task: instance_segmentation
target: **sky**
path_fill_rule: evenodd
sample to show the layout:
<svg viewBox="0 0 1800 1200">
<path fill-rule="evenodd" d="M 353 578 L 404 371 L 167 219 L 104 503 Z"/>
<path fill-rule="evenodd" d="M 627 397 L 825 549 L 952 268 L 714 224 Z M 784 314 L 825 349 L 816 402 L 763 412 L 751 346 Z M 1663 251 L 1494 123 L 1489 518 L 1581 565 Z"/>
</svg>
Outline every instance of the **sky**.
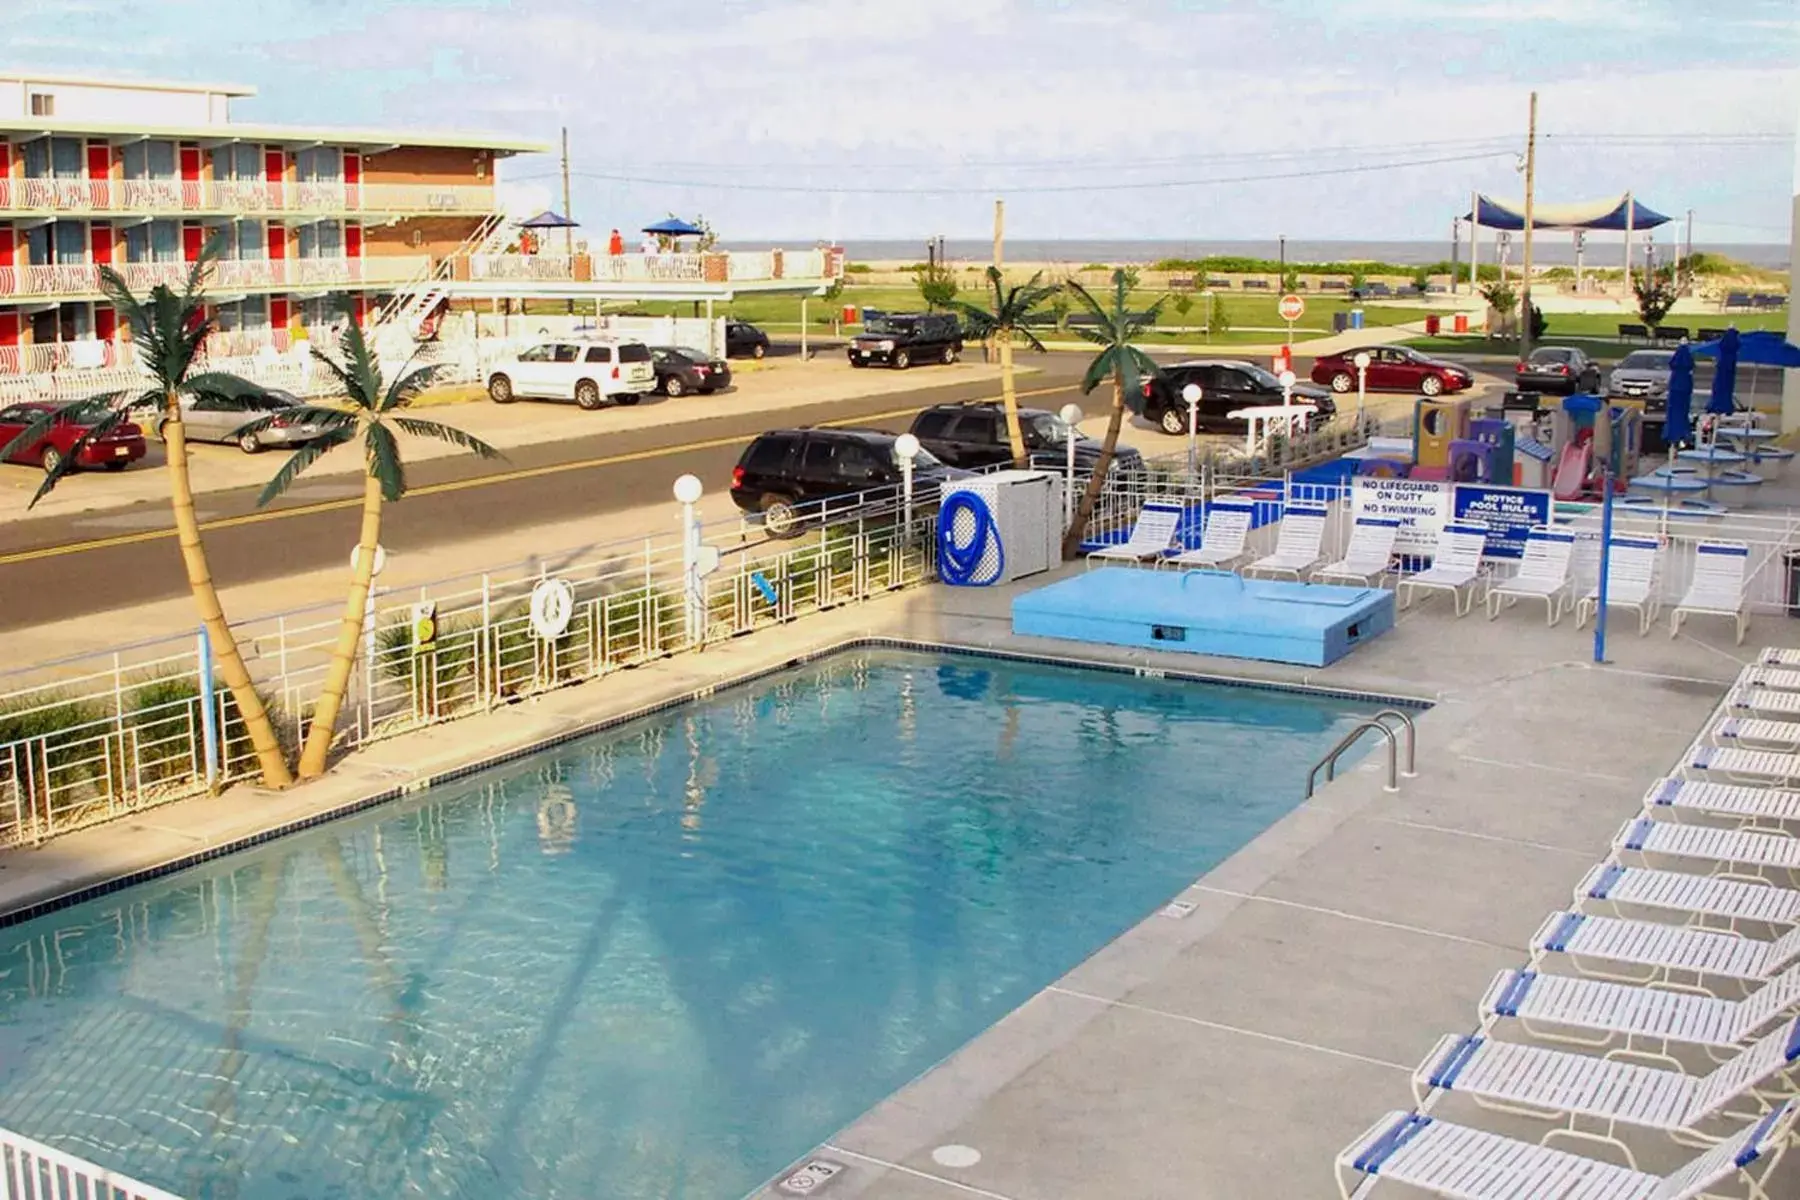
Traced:
<svg viewBox="0 0 1800 1200">
<path fill-rule="evenodd" d="M 234 103 L 235 120 L 496 132 L 554 143 L 569 128 L 574 215 L 588 230 L 637 226 L 670 213 L 704 218 L 729 241 L 987 236 L 995 197 L 1005 197 L 1009 238 L 1443 240 L 1471 190 L 1520 197 L 1530 91 L 1539 92 L 1538 198 L 1550 204 L 1632 192 L 1644 203 L 1678 217 L 1693 209 L 1696 243 L 1787 242 L 1800 96 L 1800 4 L 1793 0 L 911 0 L 890 6 L 847 0 L 4 0 L 11 67 L 252 84 L 260 94 Z M 518 203 L 561 203 L 557 158 L 514 158 L 501 167 Z"/>
</svg>

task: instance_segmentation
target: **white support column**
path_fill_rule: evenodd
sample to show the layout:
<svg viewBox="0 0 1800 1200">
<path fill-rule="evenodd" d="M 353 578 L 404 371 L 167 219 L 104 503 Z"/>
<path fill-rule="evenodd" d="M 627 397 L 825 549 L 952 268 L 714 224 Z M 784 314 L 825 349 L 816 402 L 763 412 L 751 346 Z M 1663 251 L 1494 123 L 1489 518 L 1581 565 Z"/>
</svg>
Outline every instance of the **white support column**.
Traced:
<svg viewBox="0 0 1800 1200">
<path fill-rule="evenodd" d="M 1478 294 L 1479 284 L 1477 267 L 1478 261 L 1479 233 L 1479 192 L 1471 192 L 1471 202 L 1469 268 L 1469 277 L 1471 294 Z"/>
<path fill-rule="evenodd" d="M 1627 192 L 1625 197 L 1626 219 L 1623 262 L 1624 268 L 1624 297 L 1628 303 L 1631 297 L 1632 244 L 1634 228 L 1634 219 L 1635 207 L 1631 193 Z"/>
<path fill-rule="evenodd" d="M 802 293 L 800 313 L 801 319 L 800 351 L 803 362 L 808 358 L 808 308 L 809 294 Z"/>
<path fill-rule="evenodd" d="M 1800 427 L 1800 369 L 1785 369 L 1783 383 L 1781 417 L 1781 427 L 1784 433 Z M 1790 223 L 1790 264 L 1800 262 L 1800 157 L 1796 157 Z M 1791 287 L 1787 338 L 1790 343 L 1800 344 L 1800 303 L 1795 303 Z M 1796 153 L 1800 156 L 1800 127 L 1796 129 Z"/>
<path fill-rule="evenodd" d="M 713 299 L 709 296 L 705 302 L 705 318 L 707 323 L 708 337 L 708 352 L 710 357 L 717 358 L 724 358 L 724 348 L 719 345 L 716 330 Z"/>
</svg>

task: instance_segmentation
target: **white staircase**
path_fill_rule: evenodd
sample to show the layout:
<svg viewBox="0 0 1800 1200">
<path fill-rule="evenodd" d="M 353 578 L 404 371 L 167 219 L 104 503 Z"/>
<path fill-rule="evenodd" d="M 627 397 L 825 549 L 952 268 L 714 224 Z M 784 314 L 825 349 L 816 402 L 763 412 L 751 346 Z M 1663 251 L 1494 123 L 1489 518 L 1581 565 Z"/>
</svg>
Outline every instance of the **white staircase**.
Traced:
<svg viewBox="0 0 1800 1200">
<path fill-rule="evenodd" d="M 519 225 L 516 218 L 502 213 L 493 213 L 454 251 L 439 261 L 431 270 L 398 289 L 376 317 L 374 328 L 378 330 L 391 324 L 396 325 L 410 338 L 418 338 L 423 323 L 447 297 L 446 283 L 453 278 L 458 260 L 467 260 L 470 256 L 502 253 L 518 235 Z"/>
</svg>

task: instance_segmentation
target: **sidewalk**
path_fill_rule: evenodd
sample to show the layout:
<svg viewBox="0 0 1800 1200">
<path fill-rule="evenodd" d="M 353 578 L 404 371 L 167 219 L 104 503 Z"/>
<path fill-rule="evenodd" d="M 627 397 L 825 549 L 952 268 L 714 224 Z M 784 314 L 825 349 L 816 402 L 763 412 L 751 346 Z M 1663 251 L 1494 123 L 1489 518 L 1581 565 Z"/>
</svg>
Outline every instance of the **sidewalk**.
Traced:
<svg viewBox="0 0 1800 1200">
<path fill-rule="evenodd" d="M 973 362 L 903 371 L 856 371 L 838 359 L 793 360 L 734 365 L 734 387 L 723 393 L 674 399 L 651 396 L 638 406 L 585 412 L 569 404 L 523 402 L 501 407 L 481 398 L 468 403 L 428 405 L 427 417 L 479 437 L 504 452 L 583 437 L 686 424 L 750 412 L 776 412 L 837 401 L 999 379 L 999 367 Z M 0 470 L 0 522 L 156 505 L 166 510 L 168 495 L 162 444 L 151 437 L 147 458 L 119 475 L 95 472 L 72 475 L 32 510 L 25 507 L 42 480 L 35 470 L 10 466 Z M 248 456 L 232 445 L 196 444 L 191 459 L 196 495 L 264 485 L 287 457 L 279 448 Z M 357 454 L 344 450 L 324 458 L 303 477 L 307 482 L 361 474 Z M 461 454 L 443 443 L 409 440 L 403 450 L 409 464 Z M 1019 376 L 1026 377 L 1032 368 L 1022 366 Z"/>
</svg>

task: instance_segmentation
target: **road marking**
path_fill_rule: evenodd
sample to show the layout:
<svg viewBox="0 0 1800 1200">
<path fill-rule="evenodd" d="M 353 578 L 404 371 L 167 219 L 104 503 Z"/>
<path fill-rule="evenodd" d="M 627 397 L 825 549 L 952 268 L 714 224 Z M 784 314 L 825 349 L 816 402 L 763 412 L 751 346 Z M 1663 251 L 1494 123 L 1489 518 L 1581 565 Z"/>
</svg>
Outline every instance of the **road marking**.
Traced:
<svg viewBox="0 0 1800 1200">
<path fill-rule="evenodd" d="M 442 494 L 580 470 L 587 470 L 745 443 L 743 434 L 550 465 L 515 470 L 422 486 L 408 490 L 407 496 Z M 177 532 L 172 526 L 0 555 L 0 566 L 174 538 Z M 361 495 L 209 520 L 199 525 L 202 533 L 327 512 L 358 508 L 363 504 Z M 914 406 L 818 423 L 825 427 L 853 426 L 913 414 L 925 405 Z M 1019 400 L 1077 390 L 1080 384 L 1073 382 L 1061 386 L 1017 392 Z M 982 399 L 1000 400 L 995 396 Z"/>
</svg>

